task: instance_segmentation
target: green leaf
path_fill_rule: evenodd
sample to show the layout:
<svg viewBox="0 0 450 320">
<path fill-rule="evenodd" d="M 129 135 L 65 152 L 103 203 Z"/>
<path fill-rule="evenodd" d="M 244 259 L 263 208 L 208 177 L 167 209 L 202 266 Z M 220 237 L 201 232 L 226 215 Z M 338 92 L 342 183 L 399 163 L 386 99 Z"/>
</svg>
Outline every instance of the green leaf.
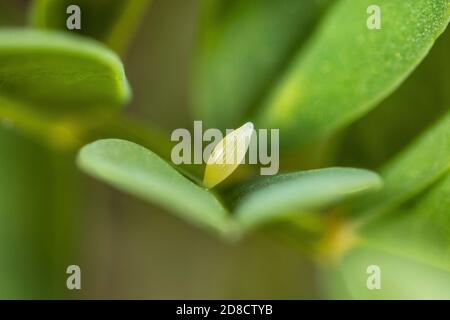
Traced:
<svg viewBox="0 0 450 320">
<path fill-rule="evenodd" d="M 365 245 L 371 247 L 388 252 L 413 259 L 425 264 L 444 269 L 450 272 L 450 216 L 449 212 L 450 204 L 450 175 L 447 175 L 444 179 L 427 191 L 425 195 L 416 199 L 415 203 L 381 217 L 373 223 L 364 228 L 361 232 Z"/>
<path fill-rule="evenodd" d="M 284 139 L 284 143 L 303 143 L 315 138 L 328 134 L 348 124 L 374 107 L 398 87 L 427 54 L 436 39 L 445 29 L 449 21 L 450 13 L 450 2 L 446 0 L 380 0 L 375 3 L 382 9 L 382 30 L 368 30 L 366 23 L 368 17 L 367 8 L 375 2 L 371 0 L 342 0 L 337 3 L 306 48 L 299 54 L 278 85 L 265 102 L 256 124 L 261 127 L 281 128 L 284 136 L 292 139 Z"/>
<path fill-rule="evenodd" d="M 449 171 L 450 167 L 450 112 L 430 129 L 421 136 L 409 147 L 398 155 L 381 170 L 381 175 L 386 186 L 379 192 L 361 199 L 359 203 L 355 204 L 354 212 L 358 215 L 364 213 L 361 218 L 363 222 L 367 219 L 367 221 L 380 214 L 387 212 L 401 204 L 407 200 L 418 194 Z"/>
<path fill-rule="evenodd" d="M 107 182 L 124 191 L 149 201 L 158 203 L 164 207 L 177 213 L 182 218 L 197 225 L 218 231 L 223 234 L 230 231 L 229 214 L 216 197 L 206 189 L 197 185 L 183 176 L 169 164 L 151 151 L 131 142 L 113 139 L 97 141 L 82 148 L 79 154 L 78 163 L 83 170 L 95 177 Z"/>
<path fill-rule="evenodd" d="M 27 108 L 52 115 L 89 113 L 94 111 L 118 109 L 130 99 L 130 91 L 121 61 L 113 52 L 95 42 L 73 35 L 68 35 L 54 32 L 36 31 L 21 29 L 1 29 L 0 34 L 0 99 L 11 109 Z"/>
<path fill-rule="evenodd" d="M 449 171 L 450 165 L 449 143 L 450 113 L 433 128 L 433 129 L 391 163 L 382 175 L 385 179 L 385 189 L 366 200 L 365 204 L 370 203 L 376 207 L 369 212 L 369 216 L 363 215 L 359 232 L 361 239 L 361 245 L 368 254 L 373 255 L 374 251 L 378 252 L 376 256 L 388 257 L 388 262 L 400 265 L 391 267 L 403 270 L 389 280 L 389 288 L 396 287 L 395 291 L 381 293 L 381 297 L 386 298 L 398 297 L 403 298 L 448 298 L 450 292 L 447 285 L 442 287 L 441 283 L 448 283 L 450 267 L 450 219 L 449 213 L 450 201 L 450 177 L 448 173 L 440 180 L 436 182 L 443 174 Z M 432 185 L 426 192 L 400 208 L 394 209 L 398 205 L 422 191 Z M 415 285 L 412 291 L 411 282 Z M 368 297 L 375 297 L 372 293 Z"/>
<path fill-rule="evenodd" d="M 379 188 L 382 183 L 377 174 L 366 170 L 351 168 L 326 168 L 274 176 L 243 187 L 234 195 L 238 200 L 235 216 L 238 221 L 248 226 L 254 226 L 284 217 L 322 209 L 337 202 L 362 193 Z"/>
<path fill-rule="evenodd" d="M 197 46 L 193 95 L 193 104 L 197 114 L 207 125 L 222 128 L 233 128 L 240 124 L 245 116 L 259 97 L 271 83 L 277 71 L 281 69 L 292 51 L 298 48 L 298 44 L 308 35 L 313 24 L 327 0 L 255 0 L 239 1 L 217 0 L 203 0 L 202 5 L 202 10 L 199 42 Z"/>
<path fill-rule="evenodd" d="M 53 211 L 53 205 L 50 194 L 52 177 L 48 151 L 41 147 L 18 135 L 13 130 L 8 130 L 0 126 L 0 144 L 1 148 L 0 159 L 1 164 L 0 169 L 0 279 L 2 286 L 0 293 L 0 299 L 30 299 L 42 297 L 50 298 L 51 275 L 52 265 L 50 259 L 45 258 L 51 255 L 51 237 L 50 232 L 43 232 L 51 223 L 51 218 Z M 34 265 L 30 270 L 29 265 Z"/>
<path fill-rule="evenodd" d="M 450 292 L 448 284 L 450 281 L 450 273 L 437 269 L 403 258 L 375 250 L 360 248 L 350 253 L 343 261 L 339 267 L 346 288 L 353 299 L 450 299 Z M 367 268 L 372 265 L 379 266 L 381 273 L 381 289 L 377 289 L 369 290 L 367 286 L 367 279 L 372 275 L 367 273 Z"/>
<path fill-rule="evenodd" d="M 108 0 L 35 0 L 31 12 L 31 22 L 33 26 L 41 28 L 67 30 L 66 22 L 70 15 L 67 12 L 67 8 L 71 5 L 79 5 L 81 12 L 81 30 L 75 30 L 73 31 L 94 38 L 105 43 L 114 50 L 121 52 L 126 46 L 145 12 L 150 0 L 116 0 L 112 1 Z"/>
<path fill-rule="evenodd" d="M 445 114 L 450 108 L 450 61 L 448 55 L 450 51 L 450 31 L 446 31 L 437 41 L 430 53 L 414 72 L 397 91 L 374 110 L 358 121 L 346 131 L 344 139 L 342 139 L 338 162 L 350 166 L 363 166 L 367 168 L 378 168 L 404 148 L 417 136 L 418 132 L 423 131 Z"/>
<path fill-rule="evenodd" d="M 102 119 L 105 114 L 120 108 L 129 100 L 131 94 L 121 61 L 113 52 L 94 41 L 78 36 L 46 31 L 36 31 L 24 29 L 0 29 L 0 118 L 23 130 L 61 145 L 73 145 L 78 138 L 73 135 L 81 130 L 79 118 L 94 119 Z"/>
</svg>

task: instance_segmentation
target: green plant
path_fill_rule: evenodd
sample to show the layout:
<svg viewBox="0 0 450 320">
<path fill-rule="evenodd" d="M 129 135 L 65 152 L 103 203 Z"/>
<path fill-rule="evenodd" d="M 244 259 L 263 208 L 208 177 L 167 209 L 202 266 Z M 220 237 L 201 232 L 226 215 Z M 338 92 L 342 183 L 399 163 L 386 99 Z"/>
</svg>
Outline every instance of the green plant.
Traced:
<svg viewBox="0 0 450 320">
<path fill-rule="evenodd" d="M 279 1 L 264 0 L 234 1 L 204 1 L 193 70 L 192 103 L 197 117 L 213 127 L 234 128 L 251 119 L 258 128 L 281 128 L 281 165 L 286 174 L 258 180 L 252 167 L 241 168 L 230 185 L 213 191 L 201 186 L 200 166 L 177 167 L 170 163 L 169 134 L 118 113 L 130 98 L 130 90 L 121 61 L 111 50 L 86 36 L 94 37 L 121 53 L 138 16 L 146 1 L 117 15 L 129 1 L 118 1 L 113 11 L 106 3 L 93 5 L 93 1 L 75 1 L 94 17 L 101 10 L 103 19 L 90 19 L 84 35 L 71 35 L 66 32 L 8 29 L 0 30 L 0 116 L 22 131 L 47 142 L 58 150 L 73 157 L 73 152 L 88 142 L 78 154 L 78 166 L 86 172 L 122 190 L 165 207 L 187 221 L 211 231 L 226 240 L 237 241 L 248 233 L 260 228 L 317 261 L 322 268 L 332 297 L 341 297 L 344 292 L 355 298 L 450 297 L 448 283 L 450 268 L 450 115 L 449 65 L 450 40 L 444 34 L 423 64 L 419 66 L 448 24 L 450 17 L 450 0 L 377 0 L 383 11 L 383 30 L 370 32 L 366 27 L 366 9 L 373 1 L 366 0 L 312 1 L 287 0 Z M 61 14 L 69 1 L 35 1 L 32 22 L 39 27 L 65 29 Z M 367 291 L 364 267 L 374 263 L 387 271 L 383 292 Z M 380 175 L 365 169 L 337 167 L 343 164 L 378 170 Z M 413 290 L 418 280 L 423 291 Z M 422 100 L 413 94 L 426 97 Z"/>
</svg>

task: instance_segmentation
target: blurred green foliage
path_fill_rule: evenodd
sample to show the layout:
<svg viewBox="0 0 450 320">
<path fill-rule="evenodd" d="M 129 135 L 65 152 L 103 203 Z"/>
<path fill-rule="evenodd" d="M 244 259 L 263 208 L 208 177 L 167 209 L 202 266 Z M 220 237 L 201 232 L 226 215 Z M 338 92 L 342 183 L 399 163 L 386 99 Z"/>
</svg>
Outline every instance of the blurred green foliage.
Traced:
<svg viewBox="0 0 450 320">
<path fill-rule="evenodd" d="M 252 105 L 258 102 L 259 96 L 269 89 L 280 70 L 288 66 L 286 61 L 292 53 L 308 36 L 328 1 L 320 0 L 283 0 L 279 1 L 265 0 L 238 1 L 216 0 L 212 1 L 204 0 L 202 4 L 198 44 L 196 50 L 193 93 L 193 106 L 196 111 L 196 116 L 201 118 L 208 127 L 230 128 L 239 126 L 252 110 Z"/>
<path fill-rule="evenodd" d="M 288 69 L 276 88 L 263 107 L 262 115 L 258 118 L 261 126 L 280 128 L 284 134 L 292 139 L 294 143 L 301 143 L 330 133 L 348 124 L 364 114 L 397 88 L 426 55 L 437 37 L 441 34 L 448 24 L 448 0 L 407 1 L 377 1 L 382 10 L 382 30 L 373 32 L 366 27 L 367 9 L 373 2 L 369 0 L 361 1 L 346 0 L 338 2 L 322 23 L 313 39 Z"/>
<path fill-rule="evenodd" d="M 100 108 L 117 109 L 128 101 L 130 92 L 121 61 L 114 54 L 95 43 L 83 38 L 46 32 L 34 31 L 25 31 L 18 29 L 3 29 L 0 33 L 0 62 L 3 66 L 2 71 L 2 86 L 0 90 L 1 98 L 24 105 L 30 105 L 30 109 L 36 108 L 42 113 L 72 114 L 86 112 L 93 112 Z M 9 108 L 18 108 L 13 105 Z"/>
</svg>

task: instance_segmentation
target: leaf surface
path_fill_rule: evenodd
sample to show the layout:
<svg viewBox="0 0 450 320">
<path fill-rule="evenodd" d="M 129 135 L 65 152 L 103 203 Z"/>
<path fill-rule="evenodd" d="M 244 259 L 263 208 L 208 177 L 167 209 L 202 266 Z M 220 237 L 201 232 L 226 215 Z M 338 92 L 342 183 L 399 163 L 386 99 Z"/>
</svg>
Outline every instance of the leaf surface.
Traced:
<svg viewBox="0 0 450 320">
<path fill-rule="evenodd" d="M 322 209 L 337 202 L 362 193 L 379 188 L 382 183 L 377 174 L 367 170 L 351 168 L 328 168 L 292 173 L 271 177 L 243 187 L 233 196 L 237 198 L 236 219 L 245 225 L 252 226 L 261 224 L 288 215 L 294 215 Z"/>
<path fill-rule="evenodd" d="M 402 84 L 400 88 L 384 101 L 377 108 L 355 123 L 345 132 L 345 136 L 341 143 L 341 149 L 339 153 L 339 163 L 343 163 L 347 166 L 378 168 L 413 141 L 417 134 L 425 130 L 447 112 L 450 106 L 450 61 L 448 57 L 450 50 L 450 33 L 448 29 L 437 41 L 430 53 L 407 80 Z"/>
<path fill-rule="evenodd" d="M 361 235 L 366 246 L 415 260 L 428 265 L 450 271 L 450 175 L 447 175 L 423 195 L 417 198 L 414 203 L 399 209 L 395 210 L 375 221 L 362 230 Z"/>
<path fill-rule="evenodd" d="M 52 32 L 27 30 L 23 29 L 1 29 L 0 34 L 0 99 L 9 101 L 11 108 L 27 108 L 54 116 L 64 114 L 77 114 L 102 110 L 118 109 L 130 99 L 130 90 L 121 61 L 113 52 L 97 43 L 78 36 Z"/>
<path fill-rule="evenodd" d="M 340 266 L 339 270 L 346 288 L 353 299 L 421 299 L 450 299 L 450 290 L 448 284 L 450 281 L 450 274 L 442 270 L 427 266 L 401 257 L 376 250 L 360 248 L 350 253 L 344 260 Z M 367 273 L 367 268 L 373 265 L 380 267 L 381 290 L 374 289 L 370 290 L 367 286 L 367 280 L 375 273 Z"/>
<path fill-rule="evenodd" d="M 363 214 L 362 220 L 367 219 L 369 220 L 379 214 L 388 212 L 418 194 L 447 173 L 450 168 L 450 113 L 449 113 L 428 130 L 406 149 L 401 152 L 396 158 L 391 161 L 382 169 L 380 173 L 386 186 L 378 192 L 363 198 L 355 205 L 354 212 L 357 214 Z"/>
<path fill-rule="evenodd" d="M 116 187 L 121 190 L 132 194 L 148 201 L 157 203 L 167 209 L 172 210 L 182 218 L 197 225 L 221 232 L 230 232 L 229 216 L 227 211 L 213 193 L 187 179 L 169 164 L 151 151 L 134 143 L 123 140 L 108 139 L 97 141 L 82 148 L 78 157 L 78 164 L 87 173 Z"/>
</svg>

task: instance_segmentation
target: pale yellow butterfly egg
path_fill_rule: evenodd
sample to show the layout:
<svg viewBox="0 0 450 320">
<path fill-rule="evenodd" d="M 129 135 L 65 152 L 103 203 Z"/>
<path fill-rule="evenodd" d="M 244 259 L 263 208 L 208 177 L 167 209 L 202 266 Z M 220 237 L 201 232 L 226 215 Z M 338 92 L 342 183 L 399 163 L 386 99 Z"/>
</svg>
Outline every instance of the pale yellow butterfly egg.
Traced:
<svg viewBox="0 0 450 320">
<path fill-rule="evenodd" d="M 248 122 L 239 128 L 234 130 L 223 138 L 214 148 L 207 162 L 204 175 L 203 184 L 208 188 L 212 188 L 227 178 L 233 172 L 234 172 L 244 159 L 248 149 L 252 135 L 254 127 L 251 122 Z"/>
</svg>

